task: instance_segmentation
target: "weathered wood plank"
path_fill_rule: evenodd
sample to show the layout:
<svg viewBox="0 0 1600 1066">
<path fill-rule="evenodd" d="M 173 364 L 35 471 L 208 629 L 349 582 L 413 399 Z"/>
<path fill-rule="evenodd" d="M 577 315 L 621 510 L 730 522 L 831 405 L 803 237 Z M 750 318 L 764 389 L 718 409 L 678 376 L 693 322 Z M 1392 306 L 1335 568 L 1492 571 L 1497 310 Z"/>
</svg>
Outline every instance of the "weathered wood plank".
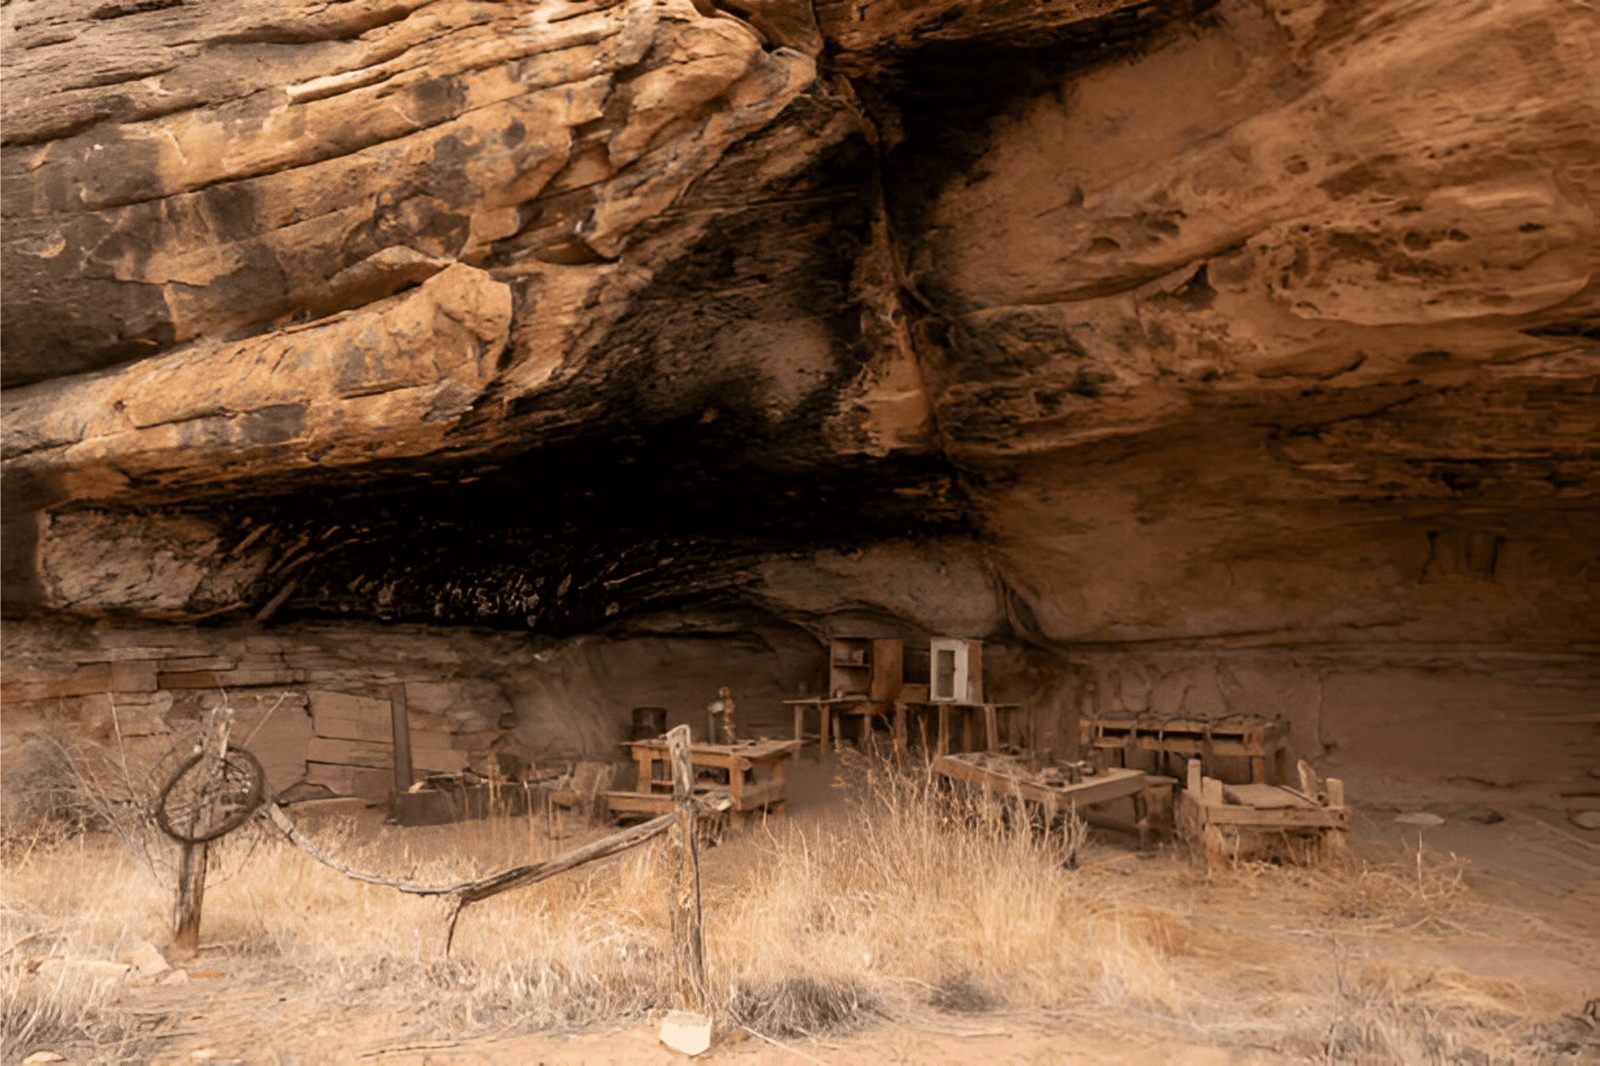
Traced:
<svg viewBox="0 0 1600 1066">
<path fill-rule="evenodd" d="M 1206 823 L 1214 825 L 1232 825 L 1248 827 L 1348 828 L 1349 810 L 1312 807 L 1288 808 L 1263 810 L 1239 806 L 1223 805 L 1214 806 L 1206 805 L 1203 814 Z"/>
<path fill-rule="evenodd" d="M 229 671 L 195 671 L 158 673 L 158 684 L 160 689 L 231 688 L 271 686 L 300 684 L 305 678 L 303 671 L 287 668 L 250 670 L 240 669 Z"/>
<path fill-rule="evenodd" d="M 1317 805 L 1304 797 L 1288 790 L 1269 785 L 1252 783 L 1247 785 L 1223 785 L 1224 800 L 1231 799 L 1241 805 L 1258 809 L 1301 808 L 1312 808 Z"/>
</svg>

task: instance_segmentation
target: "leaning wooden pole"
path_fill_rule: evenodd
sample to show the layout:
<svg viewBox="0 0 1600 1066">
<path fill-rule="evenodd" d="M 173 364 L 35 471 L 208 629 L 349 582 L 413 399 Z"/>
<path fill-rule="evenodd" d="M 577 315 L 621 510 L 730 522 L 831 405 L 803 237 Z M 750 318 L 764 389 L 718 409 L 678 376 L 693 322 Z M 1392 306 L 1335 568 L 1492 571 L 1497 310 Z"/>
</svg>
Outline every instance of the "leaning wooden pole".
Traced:
<svg viewBox="0 0 1600 1066">
<path fill-rule="evenodd" d="M 677 823 L 673 831 L 670 853 L 673 868 L 671 909 L 674 949 L 678 964 L 680 1006 L 694 1011 L 702 1011 L 706 999 L 701 889 L 698 859 L 697 811 L 693 791 L 694 778 L 688 726 L 679 725 L 666 736 L 672 768 L 674 801 L 677 811 Z"/>
</svg>

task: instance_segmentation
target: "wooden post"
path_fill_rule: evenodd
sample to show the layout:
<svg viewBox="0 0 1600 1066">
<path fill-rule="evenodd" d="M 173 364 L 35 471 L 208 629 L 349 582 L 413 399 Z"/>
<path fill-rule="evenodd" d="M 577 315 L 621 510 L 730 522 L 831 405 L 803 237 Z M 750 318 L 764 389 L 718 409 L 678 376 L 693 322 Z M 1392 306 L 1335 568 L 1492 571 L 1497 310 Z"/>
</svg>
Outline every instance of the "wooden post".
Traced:
<svg viewBox="0 0 1600 1066">
<path fill-rule="evenodd" d="M 174 955 L 180 958 L 189 958 L 196 954 L 198 947 L 208 860 L 208 844 L 180 844 L 180 856 L 174 918 Z M 202 767 L 210 766 L 210 771 L 220 776 L 231 732 L 233 710 L 223 705 L 210 713 L 201 742 Z M 209 804 L 198 804 L 191 815 L 192 823 L 186 829 L 195 835 L 211 819 Z"/>
<path fill-rule="evenodd" d="M 1348 835 L 1346 829 L 1330 828 L 1322 832 L 1322 860 L 1327 861 L 1337 861 L 1349 856 Z M 1340 809 L 1345 807 L 1345 797 L 1342 779 L 1329 777 L 1323 783 L 1326 794 L 1326 806 L 1331 809 Z"/>
<path fill-rule="evenodd" d="M 393 740 L 395 792 L 406 793 L 413 785 L 413 768 L 411 754 L 411 736 L 405 687 L 404 683 L 398 683 L 390 687 L 391 717 Z"/>
<path fill-rule="evenodd" d="M 175 912 L 175 925 L 173 952 L 175 959 L 190 959 L 197 953 L 208 859 L 208 844 L 181 844 Z"/>
<path fill-rule="evenodd" d="M 1317 774 L 1307 761 L 1300 759 L 1297 764 L 1301 792 L 1314 803 L 1318 801 L 1319 783 Z"/>
<path fill-rule="evenodd" d="M 666 735 L 671 758 L 674 802 L 679 814 L 671 845 L 674 873 L 672 889 L 672 930 L 675 954 L 677 958 L 682 1006 L 697 1011 L 702 1009 L 705 996 L 704 951 L 702 925 L 702 908 L 698 859 L 697 817 L 693 792 L 694 777 L 688 727 L 679 725 Z"/>
</svg>

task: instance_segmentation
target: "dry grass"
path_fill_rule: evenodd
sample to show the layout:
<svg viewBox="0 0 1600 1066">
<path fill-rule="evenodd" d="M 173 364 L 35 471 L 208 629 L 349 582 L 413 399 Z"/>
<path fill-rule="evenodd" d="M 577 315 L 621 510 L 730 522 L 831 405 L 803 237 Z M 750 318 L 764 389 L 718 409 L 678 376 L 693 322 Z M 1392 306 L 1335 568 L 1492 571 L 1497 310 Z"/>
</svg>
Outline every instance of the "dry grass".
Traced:
<svg viewBox="0 0 1600 1066">
<path fill-rule="evenodd" d="M 104 1049 L 112 1059 L 137 1052 L 136 1021 L 113 1005 L 120 980 L 81 964 L 115 960 L 141 936 L 154 933 L 159 917 L 131 913 L 129 896 L 138 901 L 155 898 L 157 887 L 148 870 L 131 861 L 127 849 L 102 837 L 84 836 L 30 850 L 10 849 L 4 869 L 5 894 L 0 906 L 0 1046 L 9 1062 L 34 1048 L 83 1046 Z"/>
<path fill-rule="evenodd" d="M 1397 963 L 1374 946 L 1385 934 L 1447 935 L 1472 919 L 1458 864 L 1419 854 L 1408 868 L 1355 867 L 1334 871 L 1244 865 L 1210 877 L 1162 856 L 1148 861 L 1102 850 L 1077 871 L 1064 868 L 1081 825 L 1039 832 L 1016 803 L 943 792 L 928 775 L 861 763 L 840 783 L 844 802 L 832 817 L 782 820 L 706 853 L 705 914 L 712 1010 L 722 1024 L 785 1040 L 848 1032 L 880 1019 L 1019 1010 L 1120 1034 L 1155 1027 L 1199 1041 L 1270 1048 L 1286 1061 L 1450 1062 L 1506 1051 L 1528 1037 L 1528 1017 L 1550 1009 L 1512 985 Z M 674 1005 L 666 883 L 658 854 L 647 848 L 475 906 L 461 919 L 451 956 L 444 956 L 445 904 L 350 881 L 305 857 L 257 823 L 216 848 L 205 918 L 205 938 L 265 971 L 288 973 L 321 1005 L 397 1011 L 426 1002 L 427 1015 L 412 1017 L 410 1036 L 614 1027 Z M 136 936 L 163 945 L 171 897 L 158 872 L 106 838 L 83 838 L 7 853 L 3 985 L 7 1052 L 72 1036 L 102 1043 L 128 1036 L 106 989 L 49 987 L 19 961 L 44 955 L 112 959 Z M 459 827 L 358 833 L 348 822 L 315 830 L 324 845 L 356 865 L 430 881 L 450 881 L 541 858 L 580 842 L 576 833 L 554 836 L 541 818 L 500 818 Z"/>
</svg>

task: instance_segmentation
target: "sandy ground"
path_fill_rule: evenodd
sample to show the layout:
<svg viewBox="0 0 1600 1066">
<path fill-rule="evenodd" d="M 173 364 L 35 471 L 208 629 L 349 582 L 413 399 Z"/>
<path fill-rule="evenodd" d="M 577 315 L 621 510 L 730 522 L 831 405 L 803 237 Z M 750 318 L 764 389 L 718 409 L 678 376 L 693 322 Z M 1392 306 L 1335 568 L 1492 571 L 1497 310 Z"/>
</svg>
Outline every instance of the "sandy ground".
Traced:
<svg viewBox="0 0 1600 1066">
<path fill-rule="evenodd" d="M 1581 1020 L 1585 1003 L 1600 996 L 1600 833 L 1578 829 L 1548 805 L 1444 788 L 1356 799 L 1351 844 L 1368 861 L 1414 863 L 1419 843 L 1431 863 L 1451 854 L 1464 860 L 1467 906 L 1426 930 L 1378 927 L 1362 933 L 1360 950 L 1369 956 L 1480 980 L 1510 982 L 1527 991 L 1534 1011 L 1567 1027 L 1518 1062 L 1600 1063 L 1600 1025 Z M 385 1008 L 319 1000 L 309 976 L 226 943 L 205 943 L 180 985 L 130 982 L 117 1003 L 151 1020 L 132 1055 L 153 1063 L 382 1064 L 389 1066 L 520 1064 L 661 1064 L 690 1061 L 659 1043 L 657 1021 L 635 1022 L 617 1031 L 554 1035 L 485 1031 L 465 1039 L 442 1038 L 429 1021 L 429 1003 L 397 1003 Z M 851 1037 L 780 1043 L 741 1030 L 725 1034 L 695 1061 L 760 1066 L 771 1064 L 959 1063 L 1232 1064 L 1292 1061 L 1279 1048 L 1206 1035 L 1204 1018 L 1188 1029 L 1135 1011 L 1054 1015 L 1040 1012 L 940 1013 L 884 1020 Z M 1168 850 L 1139 856 L 1116 834 L 1098 834 L 1086 855 L 1104 876 L 1147 885 L 1152 903 L 1182 910 L 1197 925 L 1256 937 L 1281 950 L 1285 965 L 1328 966 L 1328 937 L 1303 923 L 1293 886 L 1314 881 L 1303 872 L 1268 870 L 1252 877 L 1221 876 L 1195 885 L 1184 858 Z M 708 877 L 741 863 L 738 838 L 708 853 Z M 1440 825 L 1416 826 L 1395 821 L 1397 816 L 1430 808 L 1443 812 Z M 1465 816 L 1491 805 L 1502 820 L 1486 825 Z M 1163 885 L 1188 884 L 1183 900 L 1165 898 Z"/>
</svg>

